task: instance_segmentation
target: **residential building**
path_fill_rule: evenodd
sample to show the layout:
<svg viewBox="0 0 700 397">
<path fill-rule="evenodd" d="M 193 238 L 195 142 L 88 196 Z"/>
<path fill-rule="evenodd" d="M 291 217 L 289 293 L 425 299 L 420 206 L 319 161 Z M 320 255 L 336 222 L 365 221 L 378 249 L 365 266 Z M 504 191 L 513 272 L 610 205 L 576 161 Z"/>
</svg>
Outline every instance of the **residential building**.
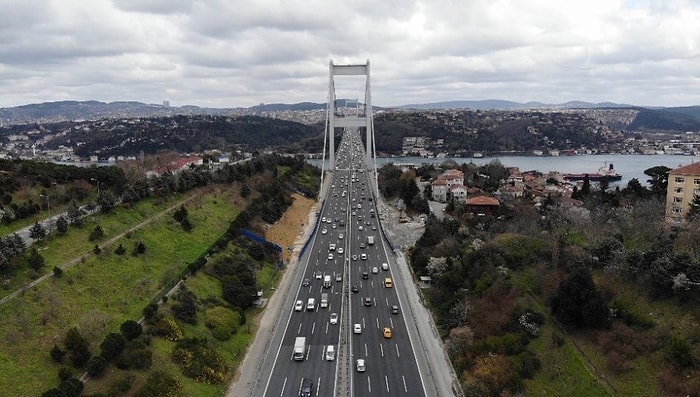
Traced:
<svg viewBox="0 0 700 397">
<path fill-rule="evenodd" d="M 698 162 L 669 171 L 666 199 L 666 217 L 667 221 L 675 223 L 683 222 L 689 211 L 690 207 L 695 195 L 700 196 L 700 162 Z"/>
</svg>

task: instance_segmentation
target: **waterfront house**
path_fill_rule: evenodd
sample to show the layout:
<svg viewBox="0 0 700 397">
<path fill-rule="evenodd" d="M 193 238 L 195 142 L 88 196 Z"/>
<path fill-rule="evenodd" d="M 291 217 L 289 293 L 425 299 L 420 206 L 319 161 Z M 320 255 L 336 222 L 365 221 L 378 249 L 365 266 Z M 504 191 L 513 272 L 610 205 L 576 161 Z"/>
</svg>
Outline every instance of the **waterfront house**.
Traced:
<svg viewBox="0 0 700 397">
<path fill-rule="evenodd" d="M 673 223 L 680 223 L 684 221 L 689 211 L 690 207 L 695 195 L 700 196 L 700 162 L 698 162 L 669 171 L 666 199 L 666 220 Z"/>
</svg>

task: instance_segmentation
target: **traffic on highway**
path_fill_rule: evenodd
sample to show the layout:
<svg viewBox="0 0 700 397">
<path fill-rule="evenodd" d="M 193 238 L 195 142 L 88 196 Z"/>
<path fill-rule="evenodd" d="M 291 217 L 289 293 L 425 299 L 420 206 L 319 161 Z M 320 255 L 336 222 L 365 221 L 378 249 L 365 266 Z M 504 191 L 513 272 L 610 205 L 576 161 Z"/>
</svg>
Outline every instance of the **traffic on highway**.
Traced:
<svg viewBox="0 0 700 397">
<path fill-rule="evenodd" d="M 380 223 L 381 215 L 376 206 L 376 183 L 365 162 L 365 149 L 358 131 L 345 132 L 337 152 L 337 157 L 317 220 L 316 228 L 309 242 L 303 265 L 297 270 L 302 271 L 294 297 L 289 297 L 289 308 L 283 312 L 288 318 L 274 364 L 265 386 L 264 396 L 422 396 L 426 395 L 397 290 L 402 287 L 392 275 L 393 263 Z"/>
</svg>

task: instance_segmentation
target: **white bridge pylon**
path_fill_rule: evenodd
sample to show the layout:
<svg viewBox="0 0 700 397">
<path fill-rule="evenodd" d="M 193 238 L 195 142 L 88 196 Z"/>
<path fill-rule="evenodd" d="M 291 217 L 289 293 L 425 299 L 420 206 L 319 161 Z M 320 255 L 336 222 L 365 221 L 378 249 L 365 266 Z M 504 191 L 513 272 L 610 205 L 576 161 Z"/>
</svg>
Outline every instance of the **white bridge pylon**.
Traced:
<svg viewBox="0 0 700 397">
<path fill-rule="evenodd" d="M 376 154 L 374 137 L 373 112 L 371 97 L 370 76 L 370 63 L 368 59 L 365 64 L 335 65 L 331 59 L 329 65 L 329 86 L 326 119 L 326 126 L 324 138 L 324 165 L 325 161 L 326 142 L 328 142 L 328 166 L 331 173 L 335 168 L 335 128 L 343 128 L 344 133 L 348 131 L 357 131 L 364 127 L 366 135 L 366 141 L 365 169 L 376 171 Z M 335 88 L 335 76 L 361 76 L 365 75 L 365 94 L 364 103 L 355 102 L 356 106 L 352 109 L 344 105 L 342 109 L 337 106 Z"/>
</svg>

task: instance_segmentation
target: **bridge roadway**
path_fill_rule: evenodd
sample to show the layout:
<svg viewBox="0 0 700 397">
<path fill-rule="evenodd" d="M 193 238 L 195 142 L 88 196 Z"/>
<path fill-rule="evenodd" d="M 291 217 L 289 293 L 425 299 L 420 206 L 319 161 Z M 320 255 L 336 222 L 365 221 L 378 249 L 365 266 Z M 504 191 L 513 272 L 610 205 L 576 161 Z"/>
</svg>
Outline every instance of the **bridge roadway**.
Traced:
<svg viewBox="0 0 700 397">
<path fill-rule="evenodd" d="M 404 286 L 395 282 L 393 262 L 384 239 L 368 173 L 359 170 L 364 168 L 364 150 L 358 134 L 347 134 L 339 146 L 336 164 L 311 242 L 302 263 L 303 274 L 295 277 L 277 328 L 284 328 L 284 334 L 271 342 L 270 354 L 275 354 L 274 365 L 266 380 L 259 381 L 252 395 L 277 396 L 299 396 L 302 379 L 309 378 L 314 382 L 312 396 L 426 396 L 424 383 L 417 363 L 406 321 L 404 306 L 396 291 Z M 306 337 L 307 344 L 304 361 L 294 361 L 292 357 L 295 339 L 300 336 Z M 325 355 L 328 346 L 333 346 L 337 352 L 335 360 L 327 361 Z M 356 359 L 365 359 L 366 369 L 363 373 L 356 369 Z M 328 308 L 320 307 L 321 293 L 328 293 Z M 314 298 L 316 305 L 313 310 L 306 310 L 308 298 Z M 336 313 L 340 319 L 337 324 L 330 324 L 331 313 Z M 330 276 L 331 284 L 328 289 L 323 286 L 325 276 Z M 386 326 L 393 331 L 389 339 L 382 333 Z M 296 301 L 301 301 L 304 307 L 299 312 L 294 308 Z M 359 324 L 362 333 L 353 333 L 354 324 Z M 394 285 L 388 288 L 383 281 L 389 277 Z M 389 266 L 386 270 L 381 269 L 384 262 Z M 396 306 L 399 310 L 394 312 L 391 306 Z"/>
</svg>

